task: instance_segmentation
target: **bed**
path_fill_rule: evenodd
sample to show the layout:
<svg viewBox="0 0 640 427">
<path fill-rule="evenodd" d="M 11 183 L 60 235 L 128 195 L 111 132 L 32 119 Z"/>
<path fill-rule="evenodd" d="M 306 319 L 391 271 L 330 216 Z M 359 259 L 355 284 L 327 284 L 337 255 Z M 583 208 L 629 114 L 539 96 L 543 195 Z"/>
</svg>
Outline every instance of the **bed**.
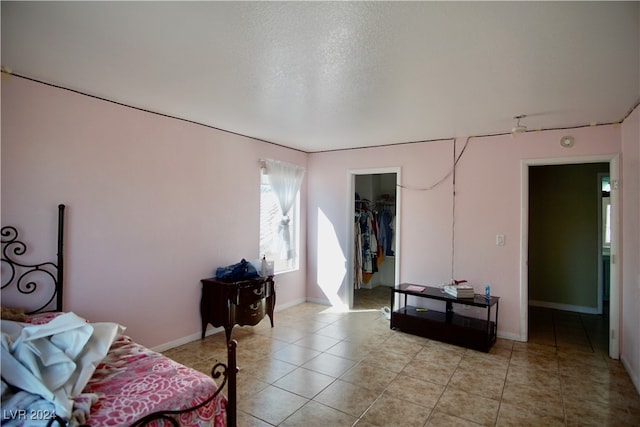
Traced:
<svg viewBox="0 0 640 427">
<path fill-rule="evenodd" d="M 58 205 L 58 249 L 56 261 L 33 264 L 21 262 L 21 257 L 27 253 L 27 246 L 19 237 L 17 229 L 11 226 L 2 226 L 2 422 L 2 426 L 195 426 L 236 426 L 236 341 L 228 341 L 228 363 L 217 363 L 212 368 L 211 377 L 176 362 L 133 341 L 117 323 L 100 322 L 94 323 L 75 314 L 63 310 L 64 249 L 63 245 L 65 205 Z M 20 310 L 14 302 L 26 300 L 36 303 Z M 226 398 L 221 392 L 227 386 Z M 5 302 L 14 306 L 5 308 Z"/>
</svg>

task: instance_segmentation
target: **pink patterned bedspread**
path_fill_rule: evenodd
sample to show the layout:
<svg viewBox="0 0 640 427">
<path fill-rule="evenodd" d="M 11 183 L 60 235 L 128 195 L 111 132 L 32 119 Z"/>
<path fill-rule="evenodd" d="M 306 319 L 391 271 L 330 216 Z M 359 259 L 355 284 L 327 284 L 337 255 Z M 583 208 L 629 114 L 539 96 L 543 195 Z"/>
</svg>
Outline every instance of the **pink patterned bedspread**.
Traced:
<svg viewBox="0 0 640 427">
<path fill-rule="evenodd" d="M 112 345 L 107 355 L 97 367 L 91 379 L 82 393 L 95 393 L 98 397 L 98 401 L 92 405 L 87 424 L 93 427 L 108 426 L 128 426 L 147 415 L 158 411 L 187 409 L 196 406 L 209 398 L 216 391 L 217 387 L 213 379 L 205 374 L 180 364 L 156 352 L 150 350 L 132 341 L 128 336 L 122 335 Z M 221 394 L 197 410 L 176 416 L 181 426 L 190 427 L 201 427 L 208 426 L 221 427 L 226 425 L 225 409 L 227 402 L 226 398 Z M 48 314 L 30 319 L 29 323 L 47 323 L 57 314 Z"/>
</svg>

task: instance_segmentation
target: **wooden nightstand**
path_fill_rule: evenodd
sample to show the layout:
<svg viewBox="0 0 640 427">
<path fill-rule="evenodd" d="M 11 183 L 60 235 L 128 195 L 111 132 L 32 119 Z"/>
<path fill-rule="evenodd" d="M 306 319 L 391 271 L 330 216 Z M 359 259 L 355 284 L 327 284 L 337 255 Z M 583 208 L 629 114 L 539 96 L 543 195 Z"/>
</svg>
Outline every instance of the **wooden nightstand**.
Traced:
<svg viewBox="0 0 640 427">
<path fill-rule="evenodd" d="M 276 296 L 273 276 L 269 276 L 235 282 L 227 282 L 212 278 L 202 279 L 202 294 L 200 308 L 202 323 L 202 338 L 204 338 L 208 322 L 215 327 L 224 327 L 226 335 L 227 343 L 230 339 L 233 325 L 256 325 L 268 314 L 272 328 L 274 324 L 274 311 Z"/>
</svg>

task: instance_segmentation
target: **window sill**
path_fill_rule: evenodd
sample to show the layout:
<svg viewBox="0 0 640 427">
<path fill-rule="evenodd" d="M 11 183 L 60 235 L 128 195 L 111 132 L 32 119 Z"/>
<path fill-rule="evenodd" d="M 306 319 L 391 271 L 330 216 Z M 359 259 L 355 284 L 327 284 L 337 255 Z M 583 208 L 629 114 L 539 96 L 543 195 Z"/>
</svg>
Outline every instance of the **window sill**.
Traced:
<svg viewBox="0 0 640 427">
<path fill-rule="evenodd" d="M 299 268 L 293 268 L 291 269 L 283 270 L 274 272 L 274 276 L 276 276 L 276 277 L 283 274 L 289 273 L 296 272 L 300 270 Z"/>
</svg>

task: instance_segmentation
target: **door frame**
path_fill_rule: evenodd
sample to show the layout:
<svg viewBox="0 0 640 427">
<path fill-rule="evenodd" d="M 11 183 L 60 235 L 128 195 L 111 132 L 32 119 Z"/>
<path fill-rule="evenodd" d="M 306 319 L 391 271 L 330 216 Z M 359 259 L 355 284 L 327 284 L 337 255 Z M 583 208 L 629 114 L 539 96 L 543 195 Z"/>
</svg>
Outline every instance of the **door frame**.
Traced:
<svg viewBox="0 0 640 427">
<path fill-rule="evenodd" d="M 604 247 L 603 231 L 604 232 L 603 217 L 605 213 L 603 210 L 602 183 L 603 177 L 610 177 L 610 173 L 597 173 L 598 207 L 598 245 L 600 249 L 598 253 L 598 314 L 603 314 L 604 286 L 603 273 L 604 259 L 602 250 Z"/>
<path fill-rule="evenodd" d="M 620 274 L 619 251 L 620 244 L 619 237 L 620 207 L 619 186 L 619 154 L 608 154 L 595 156 L 525 159 L 521 161 L 521 240 L 520 281 L 520 299 L 521 327 L 520 336 L 523 341 L 528 341 L 528 251 L 529 185 L 529 166 L 556 165 L 587 163 L 609 163 L 609 173 L 611 185 L 611 249 L 609 327 L 609 356 L 614 359 L 618 359 L 620 354 L 619 341 L 620 298 L 619 283 Z"/>
<path fill-rule="evenodd" d="M 401 181 L 401 167 L 385 167 L 383 168 L 353 169 L 348 170 L 347 178 L 348 182 L 347 187 L 347 206 L 346 219 L 348 242 L 347 266 L 345 298 L 346 304 L 349 309 L 353 309 L 354 295 L 354 290 L 353 286 L 354 276 L 354 228 L 355 184 L 356 176 L 360 175 L 387 174 L 396 173 L 396 205 L 395 228 L 394 238 L 395 244 L 394 286 L 398 285 L 400 278 L 400 253 L 401 217 L 400 213 L 401 205 L 401 193 L 400 189 Z"/>
</svg>

